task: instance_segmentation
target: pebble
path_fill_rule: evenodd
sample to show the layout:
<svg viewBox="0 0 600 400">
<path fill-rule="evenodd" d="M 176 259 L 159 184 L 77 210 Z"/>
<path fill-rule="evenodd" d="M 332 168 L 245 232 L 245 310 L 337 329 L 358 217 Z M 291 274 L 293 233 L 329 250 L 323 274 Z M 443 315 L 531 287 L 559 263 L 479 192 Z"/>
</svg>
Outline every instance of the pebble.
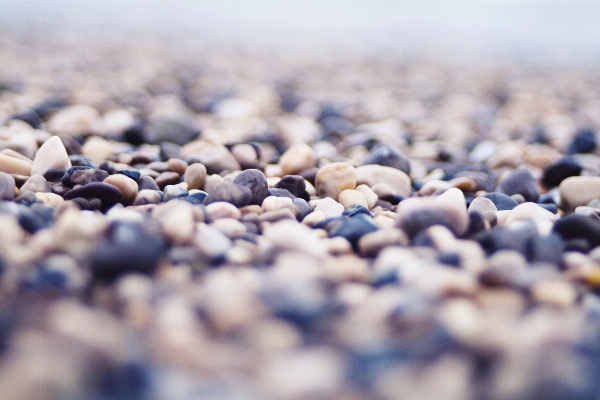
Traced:
<svg viewBox="0 0 600 400">
<path fill-rule="evenodd" d="M 203 164 L 199 163 L 193 163 L 187 167 L 185 172 L 183 176 L 183 180 L 188 184 L 188 189 L 201 189 L 203 188 L 207 173 L 206 168 Z"/>
<path fill-rule="evenodd" d="M 576 176 L 566 178 L 560 183 L 559 187 L 562 206 L 570 209 L 574 209 L 577 207 L 586 205 L 591 201 L 600 197 L 600 177 L 584 176 Z"/>
<path fill-rule="evenodd" d="M 538 205 L 534 203 L 528 202 L 520 204 L 511 211 L 506 220 L 505 224 L 509 225 L 514 222 L 521 221 L 529 219 L 540 221 L 548 221 L 553 222 L 556 220 L 556 216 L 552 213 L 544 209 Z"/>
<path fill-rule="evenodd" d="M 384 249 L 391 246 L 409 246 L 409 241 L 408 237 L 401 229 L 390 227 L 381 229 L 363 235 L 358 241 L 358 250 L 360 255 L 364 257 L 375 257 Z"/>
<path fill-rule="evenodd" d="M 180 159 L 174 158 L 170 158 L 168 161 L 168 168 L 172 171 L 177 173 L 180 175 L 184 175 L 188 166 L 188 164 L 184 161 Z"/>
<path fill-rule="evenodd" d="M 484 198 L 490 199 L 499 211 L 510 210 L 514 209 L 519 203 L 515 200 L 509 196 L 503 193 L 495 192 L 484 194 Z"/>
<path fill-rule="evenodd" d="M 178 173 L 174 172 L 163 172 L 154 179 L 155 184 L 161 189 L 165 189 L 163 188 L 168 185 L 173 185 L 179 183 L 180 179 L 180 175 Z"/>
<path fill-rule="evenodd" d="M 408 158 L 397 149 L 387 144 L 382 143 L 374 147 L 370 152 L 366 159 L 362 163 L 362 165 L 376 164 L 398 169 L 409 175 L 410 173 L 410 162 Z"/>
<path fill-rule="evenodd" d="M 42 175 L 50 169 L 67 169 L 71 167 L 71 163 L 66 150 L 60 138 L 56 136 L 53 136 L 46 141 L 38 150 L 31 166 L 31 174 L 35 175 L 38 174 Z"/>
<path fill-rule="evenodd" d="M 289 209 L 295 217 L 299 214 L 299 210 L 297 206 L 293 202 L 293 200 L 287 197 L 282 197 L 268 196 L 263 202 L 261 207 L 263 212 L 276 211 L 280 209 L 285 208 Z"/>
<path fill-rule="evenodd" d="M 231 218 L 239 220 L 241 217 L 241 213 L 238 208 L 231 204 L 226 202 L 215 202 L 217 203 L 212 203 L 206 206 L 206 211 L 208 218 L 212 221 L 222 218 Z"/>
<path fill-rule="evenodd" d="M 327 218 L 328 218 L 341 216 L 344 211 L 344 206 L 336 201 L 329 197 L 326 197 L 323 199 L 315 201 L 316 204 L 313 209 L 315 212 L 318 211 L 324 212 Z"/>
<path fill-rule="evenodd" d="M 556 161 L 545 168 L 542 176 L 541 183 L 547 188 L 551 188 L 559 186 L 562 181 L 571 176 L 579 176 L 582 171 L 582 166 L 577 159 L 571 156 L 567 156 Z"/>
<path fill-rule="evenodd" d="M 206 168 L 208 174 L 219 174 L 224 171 L 236 171 L 241 169 L 240 165 L 227 148 L 223 146 L 215 146 L 217 147 L 210 148 L 194 154 L 187 159 L 188 164 L 199 163 L 203 164 Z"/>
<path fill-rule="evenodd" d="M 568 282 L 555 280 L 557 281 L 545 281 L 535 282 L 530 289 L 531 296 L 534 301 L 560 307 L 569 307 L 577 300 L 577 293 L 574 287 Z"/>
<path fill-rule="evenodd" d="M 158 204 L 162 202 L 162 199 L 160 195 L 157 191 L 153 190 L 145 189 L 141 189 L 137 194 L 133 203 L 134 206 L 144 205 L 151 204 Z"/>
<path fill-rule="evenodd" d="M 74 189 L 66 193 L 63 197 L 65 200 L 69 200 L 77 198 L 96 198 L 100 200 L 104 209 L 107 209 L 122 200 L 122 196 L 118 187 L 104 182 L 94 182 Z"/>
<path fill-rule="evenodd" d="M 251 203 L 253 195 L 250 189 L 244 186 L 230 182 L 223 182 L 216 185 L 210 190 L 208 195 L 204 201 L 204 204 L 208 205 L 217 202 L 226 202 L 232 204 L 236 207 L 243 207 Z"/>
<path fill-rule="evenodd" d="M 143 176 L 137 181 L 139 190 L 152 190 L 159 191 L 160 189 L 153 178 L 149 176 Z"/>
<path fill-rule="evenodd" d="M 306 189 L 306 182 L 302 176 L 296 175 L 286 175 L 281 178 L 274 186 L 273 188 L 284 189 L 290 192 L 293 196 L 301 198 L 309 202 L 310 197 Z"/>
<path fill-rule="evenodd" d="M 594 151 L 597 147 L 597 143 L 596 136 L 594 131 L 590 129 L 582 129 L 575 134 L 572 139 L 567 150 L 567 154 L 584 153 L 590 153 Z"/>
<path fill-rule="evenodd" d="M 262 205 L 264 200 L 270 195 L 266 177 L 260 170 L 254 169 L 248 169 L 236 175 L 233 181 L 233 183 L 243 186 L 249 189 L 252 194 L 250 204 L 255 205 Z"/>
<path fill-rule="evenodd" d="M 189 192 L 183 188 L 173 185 L 167 185 L 164 189 L 164 196 L 163 200 L 164 202 L 171 201 L 171 200 L 184 198 L 188 196 Z"/>
<path fill-rule="evenodd" d="M 536 202 L 539 196 L 539 192 L 536 180 L 528 169 L 521 168 L 508 173 L 498 184 L 497 191 L 512 196 L 510 195 L 520 194 L 528 201 Z"/>
<path fill-rule="evenodd" d="M 138 186 L 136 182 L 132 179 L 124 175 L 119 174 L 115 174 L 108 177 L 104 179 L 104 183 L 112 185 L 118 188 L 121 193 L 121 200 L 127 204 L 132 203 L 135 199 L 138 193 Z"/>
<path fill-rule="evenodd" d="M 377 165 L 367 165 L 356 168 L 356 181 L 358 185 L 364 184 L 372 188 L 376 183 L 385 183 L 397 193 L 402 196 L 409 197 L 411 194 L 411 180 L 407 174 L 397 169 L 389 167 Z"/>
<path fill-rule="evenodd" d="M 88 167 L 76 166 L 74 167 L 70 167 L 64 174 L 61 181 L 65 186 L 72 187 L 76 185 L 84 185 L 93 182 L 102 182 L 110 176 L 106 171 L 99 169 L 90 168 Z"/>
<path fill-rule="evenodd" d="M 179 145 L 183 145 L 197 137 L 200 132 L 188 120 L 181 118 L 155 118 L 149 125 L 144 132 L 145 140 L 151 143 L 158 144 L 162 142 L 171 142 Z"/>
<path fill-rule="evenodd" d="M 279 161 L 282 176 L 289 175 L 296 175 L 302 173 L 303 171 L 307 171 L 316 166 L 317 158 L 315 151 L 309 146 L 305 144 L 297 144 L 288 148 L 282 155 Z"/>
<path fill-rule="evenodd" d="M 153 214 L 161 223 L 163 232 L 166 238 L 172 243 L 178 245 L 189 243 L 192 241 L 195 229 L 194 214 L 192 209 L 192 205 L 184 202 L 176 201 L 162 204 L 154 209 Z"/>
<path fill-rule="evenodd" d="M 320 197 L 329 197 L 335 200 L 337 200 L 341 192 L 346 189 L 354 189 L 356 186 L 356 169 L 349 163 L 340 162 L 338 163 L 331 163 L 319 169 L 315 179 L 315 186 Z"/>
<path fill-rule="evenodd" d="M 370 217 L 363 218 L 362 215 L 352 218 L 344 219 L 342 223 L 329 232 L 329 237 L 342 237 L 350 243 L 355 250 L 358 250 L 358 242 L 361 237 L 367 234 L 375 231 L 380 228 L 374 223 Z"/>
<path fill-rule="evenodd" d="M 468 208 L 468 213 L 474 212 L 478 212 L 483 214 L 487 211 L 497 212 L 498 210 L 495 205 L 493 201 L 488 198 L 484 197 L 478 197 L 473 200 L 470 204 Z"/>
<path fill-rule="evenodd" d="M 19 175 L 30 176 L 31 175 L 32 165 L 29 163 L 21 159 L 5 155 L 6 154 L 0 154 L 0 172 L 11 174 L 15 174 Z"/>
<path fill-rule="evenodd" d="M 13 200 L 16 195 L 16 187 L 14 178 L 9 174 L 0 171 L 0 199 L 5 200 Z"/>
<path fill-rule="evenodd" d="M 20 189 L 21 192 L 31 191 L 32 192 L 39 192 L 50 193 L 51 191 L 50 187 L 45 178 L 41 175 L 32 175 L 23 185 Z"/>
<path fill-rule="evenodd" d="M 346 209 L 353 205 L 358 205 L 362 206 L 366 208 L 368 207 L 366 200 L 361 192 L 354 190 L 346 189 L 341 192 L 339 196 L 339 201 Z"/>
</svg>

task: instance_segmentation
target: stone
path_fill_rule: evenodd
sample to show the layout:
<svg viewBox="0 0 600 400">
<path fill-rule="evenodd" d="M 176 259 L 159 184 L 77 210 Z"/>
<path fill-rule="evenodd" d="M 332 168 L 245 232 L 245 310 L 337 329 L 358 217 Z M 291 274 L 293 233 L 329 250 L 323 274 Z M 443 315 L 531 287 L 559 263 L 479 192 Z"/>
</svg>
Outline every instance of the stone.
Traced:
<svg viewBox="0 0 600 400">
<path fill-rule="evenodd" d="M 291 194 L 288 190 L 284 189 L 276 188 L 271 188 L 269 189 L 268 190 L 269 196 L 278 197 L 286 197 L 292 199 L 292 200 L 296 198 L 295 196 Z"/>
<path fill-rule="evenodd" d="M 164 194 L 163 201 L 166 202 L 176 199 L 181 199 L 187 197 L 189 193 L 188 191 L 178 186 L 172 185 L 167 185 L 164 189 Z"/>
<path fill-rule="evenodd" d="M 184 157 L 181 146 L 171 142 L 164 141 L 159 144 L 160 152 L 160 156 L 163 161 L 168 160 L 173 158 L 183 160 Z"/>
<path fill-rule="evenodd" d="M 252 144 L 246 144 L 237 144 L 232 147 L 230 151 L 234 157 L 238 162 L 243 170 L 254 168 L 257 168 L 260 164 L 260 147 Z"/>
<path fill-rule="evenodd" d="M 359 185 L 354 189 L 362 193 L 365 198 L 365 200 L 367 203 L 367 207 L 368 209 L 372 209 L 375 205 L 378 199 L 378 197 L 375 193 L 369 186 L 362 184 Z"/>
<path fill-rule="evenodd" d="M 311 227 L 323 221 L 328 218 L 325 212 L 318 210 L 320 211 L 314 211 L 305 217 L 302 221 L 302 223 L 310 227 Z"/>
<path fill-rule="evenodd" d="M 362 214 L 372 218 L 373 216 L 371 213 L 365 206 L 357 204 L 353 204 L 345 209 L 342 213 L 342 216 L 354 217 L 354 216 Z"/>
<path fill-rule="evenodd" d="M 526 201 L 536 202 L 539 196 L 539 192 L 536 180 L 528 169 L 523 168 L 519 168 L 507 174 L 498 184 L 497 191 L 509 195 L 520 194 L 524 197 Z"/>
<path fill-rule="evenodd" d="M 6 148 L 2 150 L 1 149 L 0 153 L 11 157 L 17 158 L 21 160 L 25 161 L 31 165 L 33 164 L 33 161 L 29 158 L 23 155 L 22 154 L 8 148 Z"/>
<path fill-rule="evenodd" d="M 320 168 L 315 179 L 315 185 L 319 196 L 323 198 L 328 197 L 337 200 L 341 192 L 346 189 L 354 189 L 356 186 L 356 170 L 351 164 L 343 162 L 331 163 Z"/>
<path fill-rule="evenodd" d="M 137 181 L 139 190 L 148 190 L 159 191 L 160 189 L 153 178 L 149 176 L 143 176 Z"/>
<path fill-rule="evenodd" d="M 300 224 L 293 220 L 285 219 L 269 226 L 263 231 L 264 235 L 271 243 L 275 247 L 284 250 L 294 250 L 315 257 L 322 257 L 326 255 L 326 249 L 324 243 L 322 243 L 316 233 L 304 224 Z"/>
<path fill-rule="evenodd" d="M 31 176 L 32 165 L 29 163 L 21 159 L 5 155 L 6 154 L 0 154 L 0 172 L 4 172 L 4 173 L 21 175 L 26 176 Z"/>
<path fill-rule="evenodd" d="M 287 197 L 282 197 L 268 196 L 263 202 L 261 207 L 263 212 L 276 211 L 280 209 L 285 208 L 289 209 L 295 217 L 299 214 L 299 210 L 297 206 L 293 202 L 293 200 Z"/>
<path fill-rule="evenodd" d="M 168 203 L 164 203 L 157 207 L 153 211 L 153 216 L 161 222 L 163 233 L 168 241 L 176 245 L 186 244 L 192 242 L 195 226 L 192 204 L 175 200 Z"/>
<path fill-rule="evenodd" d="M 43 176 L 46 180 L 48 182 L 61 182 L 62 179 L 67 171 L 66 169 L 49 169 Z"/>
<path fill-rule="evenodd" d="M 123 203 L 128 204 L 132 203 L 135 199 L 137 195 L 138 191 L 138 186 L 136 182 L 132 179 L 124 175 L 118 174 L 117 174 L 106 177 L 103 182 L 117 187 L 121 193 L 121 199 Z"/>
<path fill-rule="evenodd" d="M 127 177 L 132 179 L 137 182 L 140 178 L 141 177 L 141 173 L 139 171 L 133 170 L 121 170 L 116 172 L 117 174 L 121 174 L 127 176 Z"/>
<path fill-rule="evenodd" d="M 387 144 L 382 143 L 374 147 L 370 152 L 366 159 L 362 163 L 362 165 L 376 164 L 379 165 L 395 168 L 402 171 L 407 174 L 410 174 L 410 162 L 408 158 L 397 149 Z"/>
<path fill-rule="evenodd" d="M 251 191 L 252 195 L 250 204 L 255 205 L 262 205 L 265 198 L 269 196 L 269 190 L 266 177 L 260 170 L 254 169 L 248 169 L 241 172 L 234 178 L 233 183 L 246 187 Z"/>
<path fill-rule="evenodd" d="M 188 166 L 188 164 L 183 160 L 175 158 L 172 158 L 168 160 L 168 168 L 172 171 L 177 173 L 181 175 L 184 175 Z"/>
<path fill-rule="evenodd" d="M 224 218 L 213 221 L 210 226 L 218 230 L 229 238 L 232 239 L 238 238 L 243 236 L 247 233 L 247 229 L 245 225 L 241 222 L 235 219 L 229 218 Z"/>
<path fill-rule="evenodd" d="M 313 212 L 313 210 L 310 206 L 308 202 L 301 198 L 295 198 L 294 200 L 293 198 L 293 203 L 298 209 L 298 215 L 297 217 L 298 221 L 302 221 L 306 216 Z"/>
<path fill-rule="evenodd" d="M 67 169 L 71 167 L 71 162 L 64 146 L 60 138 L 56 136 L 53 136 L 46 141 L 38 150 L 33 161 L 33 165 L 31 167 L 31 174 L 38 174 L 42 175 L 50 169 L 54 169 L 58 168 L 63 169 Z"/>
<path fill-rule="evenodd" d="M 64 199 L 67 200 L 74 199 L 79 197 L 84 198 L 98 198 L 102 202 L 102 206 L 106 209 L 121 201 L 122 197 L 121 193 L 118 187 L 104 182 L 94 182 L 71 190 L 64 195 Z"/>
<path fill-rule="evenodd" d="M 368 206 L 368 205 L 364 196 L 360 191 L 347 189 L 341 192 L 339 196 L 339 201 L 346 209 L 353 205 L 359 205 L 365 207 L 365 210 Z"/>
<path fill-rule="evenodd" d="M 411 180 L 407 174 L 397 169 L 389 167 L 377 165 L 367 165 L 356 168 L 356 183 L 359 185 L 364 184 L 372 188 L 376 183 L 385 183 L 398 194 L 405 197 L 409 197 L 411 194 Z"/>
<path fill-rule="evenodd" d="M 70 135 L 88 134 L 93 132 L 95 126 L 101 118 L 99 112 L 94 108 L 88 105 L 78 104 L 59 109 L 55 114 L 54 113 L 47 123 L 47 128 L 49 132 L 56 133 L 60 133 Z"/>
<path fill-rule="evenodd" d="M 164 172 L 154 179 L 155 184 L 161 189 L 168 185 L 173 185 L 179 183 L 180 179 L 180 175 L 178 173 L 168 171 L 170 172 Z"/>
<path fill-rule="evenodd" d="M 211 221 L 222 218 L 233 218 L 239 220 L 241 217 L 241 212 L 235 206 L 230 203 L 224 202 L 215 202 L 217 203 L 212 203 L 206 206 L 206 213 L 208 217 Z"/>
<path fill-rule="evenodd" d="M 301 198 L 309 202 L 310 197 L 306 189 L 306 183 L 304 178 L 298 175 L 286 175 L 279 180 L 274 186 L 274 188 L 283 189 L 288 190 L 293 196 Z"/>
<path fill-rule="evenodd" d="M 392 246 L 405 246 L 409 245 L 409 240 L 407 235 L 400 229 L 391 227 L 384 229 L 380 229 L 364 235 L 359 239 L 357 245 L 359 254 L 364 257 L 375 257 L 381 251 L 387 247 Z"/>
<path fill-rule="evenodd" d="M 575 213 L 560 219 L 554 223 L 553 231 L 557 233 L 565 240 L 582 238 L 586 240 L 594 247 L 599 246 L 600 244 L 600 221 L 591 218 L 584 215 L 578 214 Z"/>
<path fill-rule="evenodd" d="M 360 215 L 353 218 L 347 218 L 339 225 L 332 229 L 329 233 L 329 237 L 342 237 L 348 241 L 352 246 L 354 250 L 358 250 L 358 242 L 361 237 L 367 234 L 375 231 L 380 228 L 373 222 L 371 217 Z"/>
<path fill-rule="evenodd" d="M 274 211 L 264 211 L 261 215 L 260 213 L 259 222 L 265 222 L 272 223 L 280 221 L 285 219 L 296 220 L 297 218 L 293 211 L 288 208 L 281 208 Z"/>
<path fill-rule="evenodd" d="M 585 153 L 590 153 L 594 151 L 597 147 L 597 142 L 595 133 L 592 129 L 586 128 L 578 131 L 573 137 L 568 147 L 567 152 L 568 154 Z"/>
<path fill-rule="evenodd" d="M 252 197 L 252 193 L 250 189 L 244 186 L 235 183 L 224 181 L 224 182 L 217 184 L 209 193 L 203 203 L 207 205 L 217 202 L 228 202 L 239 208 L 250 204 Z"/>
<path fill-rule="evenodd" d="M 577 207 L 586 205 L 591 201 L 600 197 L 600 177 L 586 176 L 573 176 L 565 179 L 560 183 L 559 188 L 561 199 L 561 207 L 569 209 L 574 209 Z"/>
<path fill-rule="evenodd" d="M 31 191 L 32 192 L 39 192 L 50 193 L 51 191 L 50 187 L 45 178 L 41 175 L 32 175 L 25 183 L 20 189 L 21 192 Z"/>
<path fill-rule="evenodd" d="M 326 198 L 316 201 L 316 205 L 314 208 L 314 212 L 319 211 L 324 212 L 327 218 L 328 218 L 341 216 L 344 211 L 344 206 L 339 203 L 331 198 L 327 196 Z"/>
<path fill-rule="evenodd" d="M 476 197 L 471 203 L 468 208 L 468 213 L 474 212 L 478 212 L 483 214 L 487 211 L 497 212 L 498 210 L 496 206 L 493 201 L 488 198 L 484 197 Z"/>
<path fill-rule="evenodd" d="M 100 281 L 112 282 L 121 276 L 130 273 L 152 274 L 158 265 L 159 260 L 166 254 L 166 244 L 162 238 L 140 224 L 113 222 L 109 227 L 105 237 L 101 239 L 90 255 L 91 270 L 94 278 Z M 102 184 L 89 184 L 93 186 Z"/>
<path fill-rule="evenodd" d="M 582 171 L 582 164 L 574 157 L 568 156 L 560 159 L 547 166 L 544 170 L 541 182 L 546 188 L 551 188 L 559 186 L 562 181 L 567 178 L 573 176 L 579 176 Z"/>
<path fill-rule="evenodd" d="M 511 211 L 505 223 L 508 225 L 514 222 L 530 219 L 538 221 L 548 221 L 553 222 L 556 220 L 556 216 L 552 213 L 544 209 L 538 205 L 534 203 L 528 202 L 520 204 Z"/>
<path fill-rule="evenodd" d="M 39 192 L 35 194 L 39 202 L 46 204 L 53 207 L 57 207 L 62 203 L 64 202 L 64 199 L 60 196 L 56 194 L 52 193 L 47 193 Z"/>
<path fill-rule="evenodd" d="M 232 246 L 231 240 L 217 229 L 204 223 L 199 223 L 197 227 L 196 233 L 193 240 L 195 245 L 200 251 L 201 254 L 214 262 L 218 262 L 224 258 L 227 252 Z"/>
<path fill-rule="evenodd" d="M 280 158 L 279 163 L 281 167 L 281 173 L 284 175 L 296 175 L 315 167 L 317 159 L 315 151 L 309 146 L 305 144 L 297 144 L 290 147 L 284 152 Z"/>
<path fill-rule="evenodd" d="M 558 280 L 542 280 L 544 281 L 534 282 L 531 287 L 530 290 L 531 297 L 534 301 L 560 307 L 568 307 L 574 304 L 578 296 L 578 294 L 575 288 L 570 282 Z"/>
<path fill-rule="evenodd" d="M 483 197 L 488 199 L 492 201 L 496 207 L 498 211 L 511 210 L 515 208 L 519 203 L 515 200 L 509 196 L 503 193 L 495 192 L 486 193 Z"/>
<path fill-rule="evenodd" d="M 203 164 L 206 168 L 208 174 L 219 174 L 224 171 L 230 171 L 228 172 L 236 171 L 241 169 L 240 165 L 227 148 L 223 146 L 216 146 L 196 153 L 186 159 L 187 164 L 199 163 Z"/>
<path fill-rule="evenodd" d="M 83 185 L 94 182 L 102 182 L 110 176 L 106 171 L 99 169 L 95 169 L 87 167 L 75 166 L 68 169 L 65 173 L 61 181 L 65 186 L 72 187 L 76 185 Z"/>
<path fill-rule="evenodd" d="M 133 203 L 134 206 L 152 204 L 159 204 L 163 201 L 160 195 L 156 190 L 143 189 L 138 192 Z"/>
<path fill-rule="evenodd" d="M 9 173 L 0 172 L 0 200 L 13 200 L 16 195 L 16 189 L 15 180 Z"/>
<path fill-rule="evenodd" d="M 162 142 L 170 142 L 181 146 L 193 140 L 199 135 L 200 131 L 189 121 L 183 118 L 161 118 L 163 117 L 154 119 L 150 122 L 149 126 L 145 129 L 144 136 L 145 141 L 154 144 L 158 144 Z"/>
</svg>

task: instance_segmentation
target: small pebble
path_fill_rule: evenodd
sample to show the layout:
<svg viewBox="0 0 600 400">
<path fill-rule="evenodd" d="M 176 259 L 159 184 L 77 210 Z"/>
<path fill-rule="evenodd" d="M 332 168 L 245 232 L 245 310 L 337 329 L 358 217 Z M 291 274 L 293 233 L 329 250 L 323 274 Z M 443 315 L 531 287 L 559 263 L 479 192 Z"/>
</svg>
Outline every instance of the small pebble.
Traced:
<svg viewBox="0 0 600 400">
<path fill-rule="evenodd" d="M 348 163 L 332 163 L 320 168 L 315 179 L 315 186 L 320 197 L 329 197 L 335 200 L 337 200 L 341 192 L 346 189 L 354 189 L 356 186 L 356 171 L 354 167 Z"/>
</svg>

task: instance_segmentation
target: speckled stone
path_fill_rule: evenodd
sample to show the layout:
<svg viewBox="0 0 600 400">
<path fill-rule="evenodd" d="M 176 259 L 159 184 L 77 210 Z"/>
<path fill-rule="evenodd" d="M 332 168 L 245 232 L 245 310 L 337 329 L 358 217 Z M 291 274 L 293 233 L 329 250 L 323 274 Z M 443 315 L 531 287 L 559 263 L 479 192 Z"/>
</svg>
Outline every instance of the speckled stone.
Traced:
<svg viewBox="0 0 600 400">
<path fill-rule="evenodd" d="M 257 205 L 261 205 L 266 197 L 269 196 L 269 190 L 266 177 L 260 170 L 254 169 L 248 169 L 240 173 L 234 178 L 233 183 L 246 187 L 251 190 L 252 196 L 250 204 Z"/>
</svg>

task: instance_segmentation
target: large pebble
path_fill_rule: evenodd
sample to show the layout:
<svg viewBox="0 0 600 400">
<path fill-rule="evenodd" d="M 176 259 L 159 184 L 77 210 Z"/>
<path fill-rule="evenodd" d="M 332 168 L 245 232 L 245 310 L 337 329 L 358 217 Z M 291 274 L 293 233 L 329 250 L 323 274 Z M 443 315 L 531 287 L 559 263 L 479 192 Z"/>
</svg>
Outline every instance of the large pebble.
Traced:
<svg viewBox="0 0 600 400">
<path fill-rule="evenodd" d="M 50 186 L 46 180 L 42 175 L 32 175 L 25 183 L 20 189 L 21 192 L 31 191 L 32 192 L 42 192 L 47 193 L 51 192 Z"/>
<path fill-rule="evenodd" d="M 315 184 L 319 197 L 329 197 L 335 200 L 337 200 L 341 192 L 346 189 L 354 189 L 356 186 L 356 171 L 354 167 L 348 163 L 342 162 L 337 163 L 331 163 L 319 169 L 315 179 Z"/>
<path fill-rule="evenodd" d="M 274 186 L 274 188 L 283 189 L 288 190 L 293 196 L 301 198 L 309 202 L 310 197 L 306 189 L 306 182 L 302 176 L 296 175 L 286 175 L 279 180 Z"/>
<path fill-rule="evenodd" d="M 200 132 L 197 128 L 193 126 L 191 122 L 183 118 L 154 118 L 147 128 L 145 134 L 145 138 L 149 143 L 158 144 L 162 142 L 171 142 L 182 146 L 197 137 Z"/>
<path fill-rule="evenodd" d="M 600 197 L 600 177 L 584 176 L 575 176 L 566 178 L 560 183 L 559 187 L 561 198 L 562 206 L 570 209 L 574 209 L 577 207 L 587 205 L 590 201 Z"/>
<path fill-rule="evenodd" d="M 230 182 L 223 182 L 213 187 L 204 201 L 206 205 L 217 202 L 228 202 L 239 208 L 250 204 L 252 200 L 253 195 L 250 189 L 244 186 Z"/>
<path fill-rule="evenodd" d="M 547 167 L 545 169 L 541 180 L 542 184 L 548 188 L 559 186 L 562 181 L 567 178 L 573 176 L 578 176 L 582 171 L 582 164 L 574 157 L 568 156 L 560 159 L 551 164 Z"/>
<path fill-rule="evenodd" d="M 29 163 L 21 159 L 5 155 L 6 154 L 0 154 L 0 172 L 4 172 L 9 174 L 13 174 L 27 176 L 31 176 L 32 165 Z"/>
<path fill-rule="evenodd" d="M 109 176 L 107 172 L 101 169 L 96 169 L 87 167 L 79 166 L 75 166 L 68 169 L 65 173 L 61 180 L 62 183 L 67 186 L 72 187 L 76 185 L 84 185 L 93 182 L 101 182 Z"/>
<path fill-rule="evenodd" d="M 183 176 L 183 180 L 188 184 L 188 189 L 201 189 L 204 185 L 205 180 L 207 172 L 206 168 L 203 164 L 199 163 L 194 163 L 187 167 Z"/>
<path fill-rule="evenodd" d="M 105 178 L 103 182 L 117 187 L 120 190 L 123 202 L 127 204 L 132 203 L 136 197 L 138 192 L 138 186 L 136 182 L 132 179 L 124 175 L 120 174 L 116 174 Z"/>
<path fill-rule="evenodd" d="M 210 220 L 214 220 L 222 218 L 228 218 L 241 219 L 241 213 L 238 208 L 231 204 L 226 202 L 215 202 L 217 203 L 212 203 L 206 206 L 206 212 Z"/>
<path fill-rule="evenodd" d="M 56 136 L 53 136 L 42 145 L 37 152 L 31 168 L 31 174 L 38 174 L 42 175 L 50 169 L 67 169 L 71 167 L 71 163 L 66 150 L 60 138 Z"/>
<path fill-rule="evenodd" d="M 372 187 L 378 183 L 385 183 L 400 195 L 408 198 L 411 194 L 411 181 L 408 175 L 400 170 L 389 167 L 377 165 L 365 165 L 356 168 L 356 181 L 358 185 L 363 184 Z"/>
<path fill-rule="evenodd" d="M 281 167 L 281 173 L 284 175 L 295 175 L 308 170 L 316 166 L 317 159 L 315 151 L 309 146 L 305 144 L 296 144 L 287 149 L 280 158 L 279 163 Z"/>
<path fill-rule="evenodd" d="M 498 210 L 495 204 L 489 199 L 485 197 L 478 197 L 473 200 L 470 204 L 468 208 L 468 212 L 479 212 L 482 214 L 487 211 L 497 212 Z"/>
<path fill-rule="evenodd" d="M 94 182 L 84 186 L 71 190 L 64 195 L 64 200 L 71 200 L 79 197 L 84 198 L 99 198 L 104 208 L 107 209 L 113 205 L 121 201 L 122 197 L 121 193 L 118 187 L 104 182 Z"/>
<path fill-rule="evenodd" d="M 397 149 L 387 144 L 382 143 L 374 147 L 362 164 L 363 165 L 375 164 L 399 169 L 407 174 L 410 174 L 410 163 L 408 158 Z"/>
<path fill-rule="evenodd" d="M 254 169 L 249 169 L 240 173 L 234 178 L 233 183 L 246 187 L 251 191 L 252 195 L 250 204 L 257 205 L 261 205 L 266 197 L 269 196 L 269 190 L 266 177 L 260 170 Z"/>
<path fill-rule="evenodd" d="M 524 197 L 526 201 L 536 202 L 539 196 L 539 192 L 536 181 L 531 172 L 528 169 L 520 168 L 507 174 L 498 184 L 497 191 L 510 195 L 520 194 Z"/>
</svg>

